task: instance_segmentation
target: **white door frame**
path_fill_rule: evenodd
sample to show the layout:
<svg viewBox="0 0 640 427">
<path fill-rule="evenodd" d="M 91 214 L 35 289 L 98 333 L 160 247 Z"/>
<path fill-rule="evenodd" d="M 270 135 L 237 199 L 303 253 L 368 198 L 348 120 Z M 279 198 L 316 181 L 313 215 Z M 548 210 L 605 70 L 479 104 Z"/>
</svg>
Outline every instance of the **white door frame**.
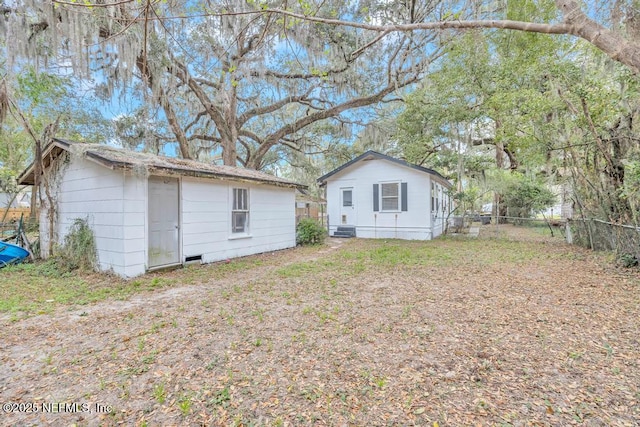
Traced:
<svg viewBox="0 0 640 427">
<path fill-rule="evenodd" d="M 178 178 L 158 176 L 150 176 L 148 180 L 147 199 L 147 215 L 148 225 L 147 252 L 148 270 L 181 264 L 182 250 L 180 195 L 180 181 Z M 153 193 L 151 188 L 154 181 L 158 185 L 176 186 L 174 188 L 170 188 L 171 192 L 164 200 L 160 200 L 154 209 Z M 153 223 L 155 218 L 164 223 L 164 230 L 158 231 L 165 234 L 158 236 L 152 236 L 153 230 Z M 163 255 L 154 253 L 153 247 L 155 238 L 160 240 L 159 245 L 168 247 L 169 251 Z M 175 188 L 175 197 L 172 193 Z"/>
</svg>

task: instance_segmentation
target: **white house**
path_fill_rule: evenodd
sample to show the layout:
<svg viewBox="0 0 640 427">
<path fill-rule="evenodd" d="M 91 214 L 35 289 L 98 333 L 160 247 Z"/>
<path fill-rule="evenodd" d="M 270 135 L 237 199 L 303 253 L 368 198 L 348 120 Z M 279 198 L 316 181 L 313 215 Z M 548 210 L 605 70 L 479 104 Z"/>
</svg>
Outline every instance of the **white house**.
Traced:
<svg viewBox="0 0 640 427">
<path fill-rule="evenodd" d="M 45 205 L 41 207 L 40 234 L 42 253 L 46 254 L 50 244 L 49 221 L 54 223 L 53 241 L 61 244 L 75 218 L 87 219 L 96 240 L 99 269 L 127 277 L 137 276 L 150 270 L 192 262 L 205 263 L 296 246 L 295 223 L 295 189 L 305 186 L 258 171 L 127 151 L 102 145 L 77 143 L 56 139 L 43 150 L 44 182 L 48 182 L 55 211 L 51 211 L 49 198 L 42 192 Z M 34 184 L 34 169 L 32 164 L 18 179 L 20 184 Z"/>
<path fill-rule="evenodd" d="M 445 230 L 446 220 L 452 206 L 448 191 L 452 184 L 436 171 L 416 165 L 373 151 L 368 151 L 318 179 L 320 186 L 325 186 L 329 229 L 329 234 L 335 236 L 354 236 L 368 238 L 391 238 L 425 240 L 435 238 Z"/>
</svg>

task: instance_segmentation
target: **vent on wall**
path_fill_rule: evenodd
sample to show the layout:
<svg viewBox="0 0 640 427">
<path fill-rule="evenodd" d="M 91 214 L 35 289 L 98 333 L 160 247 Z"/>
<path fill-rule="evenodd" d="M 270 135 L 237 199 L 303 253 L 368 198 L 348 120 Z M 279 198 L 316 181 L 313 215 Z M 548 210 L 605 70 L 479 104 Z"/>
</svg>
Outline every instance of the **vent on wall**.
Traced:
<svg viewBox="0 0 640 427">
<path fill-rule="evenodd" d="M 186 263 L 200 261 L 201 263 L 202 259 L 202 255 L 195 255 L 193 256 L 189 256 L 185 258 L 185 261 Z"/>
</svg>

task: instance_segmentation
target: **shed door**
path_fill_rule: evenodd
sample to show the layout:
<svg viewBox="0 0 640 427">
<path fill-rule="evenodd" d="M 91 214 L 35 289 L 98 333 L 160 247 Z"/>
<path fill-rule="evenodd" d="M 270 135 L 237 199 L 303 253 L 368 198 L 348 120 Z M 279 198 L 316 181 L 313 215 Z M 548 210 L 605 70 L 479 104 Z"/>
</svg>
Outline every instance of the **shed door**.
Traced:
<svg viewBox="0 0 640 427">
<path fill-rule="evenodd" d="M 149 235 L 148 262 L 149 268 L 159 267 L 167 265 L 178 264 L 180 260 L 179 247 L 179 191 L 178 180 L 174 178 L 158 177 L 150 177 L 148 185 L 149 229 Z"/>
<path fill-rule="evenodd" d="M 341 199 L 340 220 L 339 225 L 356 225 L 356 220 L 355 216 L 356 214 L 355 205 L 354 190 L 352 186 L 347 188 L 341 188 L 340 191 Z"/>
</svg>

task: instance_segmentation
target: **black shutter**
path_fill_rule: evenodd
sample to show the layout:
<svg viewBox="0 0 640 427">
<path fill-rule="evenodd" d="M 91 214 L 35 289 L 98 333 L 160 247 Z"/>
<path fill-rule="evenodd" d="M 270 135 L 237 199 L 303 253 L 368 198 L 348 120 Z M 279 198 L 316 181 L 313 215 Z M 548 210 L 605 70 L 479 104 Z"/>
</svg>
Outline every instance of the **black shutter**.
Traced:
<svg viewBox="0 0 640 427">
<path fill-rule="evenodd" d="M 408 211 L 408 198 L 407 193 L 408 195 L 407 188 L 407 184 L 408 183 L 405 182 L 401 183 L 401 211 Z"/>
<path fill-rule="evenodd" d="M 379 185 L 377 184 L 373 184 L 373 211 L 378 213 L 379 209 Z"/>
</svg>

